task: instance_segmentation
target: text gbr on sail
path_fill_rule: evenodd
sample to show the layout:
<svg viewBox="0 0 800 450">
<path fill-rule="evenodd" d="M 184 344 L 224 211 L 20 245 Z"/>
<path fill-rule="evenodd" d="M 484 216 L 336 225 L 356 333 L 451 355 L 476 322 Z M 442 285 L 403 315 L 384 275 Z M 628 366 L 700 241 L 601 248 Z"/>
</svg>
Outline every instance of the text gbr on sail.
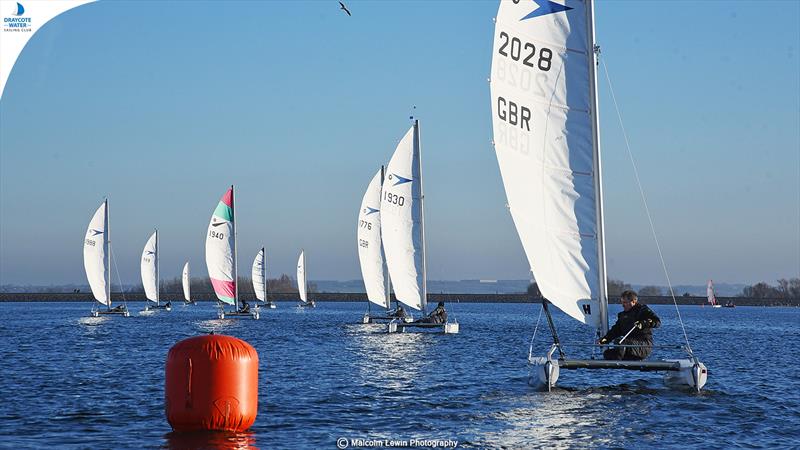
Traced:
<svg viewBox="0 0 800 450">
<path fill-rule="evenodd" d="M 515 102 L 507 100 L 505 98 L 498 96 L 498 100 L 497 108 L 498 118 L 509 123 L 511 125 L 515 126 L 519 125 L 519 127 L 530 131 L 530 123 L 531 113 L 530 109 L 523 105 L 518 106 Z"/>
</svg>

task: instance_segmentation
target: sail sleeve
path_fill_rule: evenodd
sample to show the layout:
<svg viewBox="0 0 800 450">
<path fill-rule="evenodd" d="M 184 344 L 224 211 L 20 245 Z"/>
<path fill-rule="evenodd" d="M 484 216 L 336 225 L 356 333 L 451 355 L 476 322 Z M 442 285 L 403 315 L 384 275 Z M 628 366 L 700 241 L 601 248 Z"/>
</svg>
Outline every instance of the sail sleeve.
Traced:
<svg viewBox="0 0 800 450">
<path fill-rule="evenodd" d="M 593 53 L 588 36 L 588 2 L 569 2 L 565 5 L 554 1 L 502 1 L 496 18 L 490 83 L 494 144 L 511 215 L 537 283 L 544 297 L 573 318 L 595 327 L 600 327 L 600 302 L 598 254 L 598 221 L 595 160 L 591 82 Z"/>
<path fill-rule="evenodd" d="M 236 287 L 234 277 L 234 230 L 233 189 L 229 188 L 219 202 L 212 215 L 208 228 L 205 247 L 206 261 L 209 277 L 217 297 L 221 302 L 233 305 L 236 301 L 235 297 Z"/>
<path fill-rule="evenodd" d="M 145 293 L 148 300 L 154 301 L 158 301 L 157 270 L 157 263 L 158 257 L 157 253 L 156 238 L 157 234 L 154 232 L 145 244 L 141 257 L 141 277 Z"/>
<path fill-rule="evenodd" d="M 380 212 L 381 192 L 381 171 L 378 171 L 369 184 L 361 204 L 358 218 L 357 235 L 358 255 L 363 279 L 369 301 L 381 306 L 388 308 L 384 275 L 384 258 L 381 239 L 381 216 Z"/>
<path fill-rule="evenodd" d="M 191 301 L 190 284 L 190 269 L 189 262 L 186 262 L 183 269 L 182 276 L 182 285 L 183 289 L 184 297 L 186 301 Z"/>
<path fill-rule="evenodd" d="M 86 232 L 83 248 L 83 257 L 85 270 L 90 287 L 94 297 L 99 303 L 110 306 L 111 302 L 108 293 L 107 279 L 108 280 L 109 245 L 107 234 L 108 230 L 107 215 L 106 213 L 107 203 L 104 201 L 96 211 L 90 222 Z"/>
<path fill-rule="evenodd" d="M 266 283 L 265 274 L 265 249 L 262 248 L 255 257 L 252 268 L 252 282 L 256 298 L 261 301 L 265 301 L 265 287 Z"/>
<path fill-rule="evenodd" d="M 412 126 L 399 143 L 387 167 L 381 197 L 380 209 L 381 219 L 381 232 L 387 265 L 397 300 L 419 311 L 424 308 L 423 287 L 423 272 L 421 190 L 421 179 L 419 171 L 419 150 L 415 143 L 415 133 L 416 127 Z"/>
<path fill-rule="evenodd" d="M 307 302 L 306 281 L 306 273 L 304 256 L 304 252 L 302 250 L 298 260 L 297 267 L 297 277 L 298 289 L 300 298 L 302 302 Z"/>
</svg>

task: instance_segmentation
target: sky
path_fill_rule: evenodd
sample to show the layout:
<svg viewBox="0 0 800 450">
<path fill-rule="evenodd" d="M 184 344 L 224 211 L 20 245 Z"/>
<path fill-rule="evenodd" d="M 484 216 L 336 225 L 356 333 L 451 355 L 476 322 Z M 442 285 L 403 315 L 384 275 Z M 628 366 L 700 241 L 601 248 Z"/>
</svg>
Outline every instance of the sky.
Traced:
<svg viewBox="0 0 800 450">
<path fill-rule="evenodd" d="M 336 1 L 157 2 L 103 1 L 69 10 L 43 27 L 28 43 L 12 71 L 0 103 L 0 284 L 40 284 L 85 283 L 81 249 L 87 224 L 104 197 L 109 196 L 114 257 L 123 283 L 138 283 L 141 250 L 153 229 L 159 228 L 162 278 L 178 277 L 185 261 L 191 261 L 194 276 L 205 276 L 204 239 L 211 213 L 229 185 L 236 184 L 240 266 L 248 268 L 262 244 L 268 249 L 268 275 L 293 274 L 300 249 L 306 248 L 309 278 L 323 280 L 360 279 L 356 242 L 357 213 L 366 186 L 410 126 L 410 114 L 421 120 L 429 279 L 527 279 L 529 268 L 509 213 L 493 148 L 488 81 L 497 1 L 347 2 L 353 17 L 343 14 Z M 603 1 L 596 4 L 596 33 L 620 108 L 672 283 L 703 284 L 707 281 L 753 283 L 800 275 L 800 1 L 647 2 Z M 601 69 L 599 83 L 606 242 L 609 276 L 635 284 L 667 284 L 637 187 L 607 83 Z"/>
</svg>

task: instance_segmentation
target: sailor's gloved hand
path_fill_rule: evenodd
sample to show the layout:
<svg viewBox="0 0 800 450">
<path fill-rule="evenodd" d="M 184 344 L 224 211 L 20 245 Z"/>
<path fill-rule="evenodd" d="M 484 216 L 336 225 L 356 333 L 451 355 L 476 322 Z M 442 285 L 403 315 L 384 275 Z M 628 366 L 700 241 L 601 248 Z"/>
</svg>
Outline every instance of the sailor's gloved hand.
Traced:
<svg viewBox="0 0 800 450">
<path fill-rule="evenodd" d="M 636 321 L 634 324 L 634 326 L 640 330 L 642 330 L 645 326 L 645 324 L 641 321 Z"/>
<path fill-rule="evenodd" d="M 654 320 L 651 319 L 647 319 L 644 321 L 644 325 L 648 328 L 654 328 L 655 326 L 655 324 Z"/>
<path fill-rule="evenodd" d="M 602 345 L 609 343 L 608 342 L 610 341 L 607 338 L 603 337 L 597 342 Z"/>
</svg>

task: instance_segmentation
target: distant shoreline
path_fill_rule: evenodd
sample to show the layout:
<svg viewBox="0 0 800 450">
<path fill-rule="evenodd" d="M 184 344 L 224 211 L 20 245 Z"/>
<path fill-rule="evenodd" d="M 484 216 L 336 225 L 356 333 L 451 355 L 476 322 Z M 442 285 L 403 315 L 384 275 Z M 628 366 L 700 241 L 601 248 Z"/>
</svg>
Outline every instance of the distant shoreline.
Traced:
<svg viewBox="0 0 800 450">
<path fill-rule="evenodd" d="M 429 293 L 428 303 L 435 303 L 441 301 L 448 303 L 539 303 L 541 299 L 533 298 L 526 294 L 453 294 Z M 89 302 L 93 301 L 92 293 L 0 293 L 0 302 Z M 737 306 L 800 306 L 800 299 L 758 299 L 739 297 L 717 297 L 721 305 L 731 302 Z M 367 302 L 366 293 L 310 293 L 310 298 L 320 302 Z M 112 299 L 115 303 L 124 300 L 130 302 L 145 301 L 144 293 L 121 293 L 113 292 Z M 707 305 L 707 297 L 697 296 L 681 296 L 676 298 L 678 305 L 694 305 L 698 306 Z M 269 293 L 268 300 L 278 302 L 299 302 L 298 293 Z M 672 298 L 667 296 L 640 296 L 641 301 L 646 304 L 672 304 Z M 204 302 L 215 302 L 216 298 L 213 293 L 193 295 L 195 301 Z M 173 293 L 162 294 L 163 301 L 183 302 L 183 294 Z M 251 302 L 256 300 L 248 295 L 244 299 Z"/>
</svg>

